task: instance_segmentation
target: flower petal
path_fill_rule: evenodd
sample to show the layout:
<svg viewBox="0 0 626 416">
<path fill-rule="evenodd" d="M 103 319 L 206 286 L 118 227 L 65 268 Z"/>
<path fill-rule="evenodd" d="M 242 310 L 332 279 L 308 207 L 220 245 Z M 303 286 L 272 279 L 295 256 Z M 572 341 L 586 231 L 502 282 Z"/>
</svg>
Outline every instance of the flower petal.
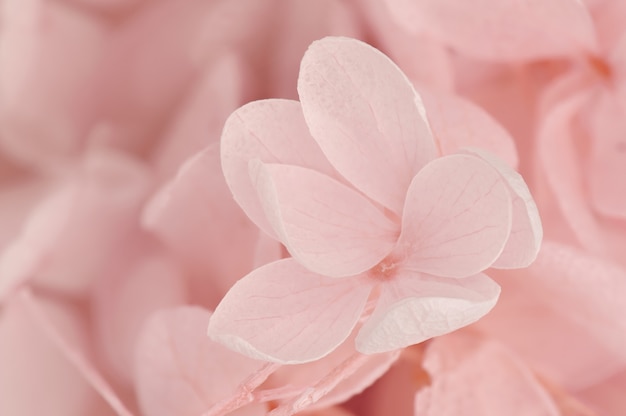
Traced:
<svg viewBox="0 0 626 416">
<path fill-rule="evenodd" d="M 0 321 L 0 368 L 0 414 L 31 416 L 43 414 L 75 416 L 93 414 L 88 410 L 95 402 L 102 403 L 95 390 L 91 388 L 81 371 L 71 362 L 33 318 L 26 304 L 19 299 L 15 298 L 4 304 Z M 86 348 L 88 341 L 84 323 L 76 311 L 68 307 L 49 301 L 38 302 L 39 308 L 49 321 L 57 326 L 62 335 L 82 350 Z"/>
<path fill-rule="evenodd" d="M 625 109 L 613 94 L 605 93 L 597 96 L 589 110 L 590 126 L 589 125 L 590 154 L 587 167 L 587 181 L 591 203 L 596 211 L 600 214 L 620 220 L 626 219 L 626 170 L 626 142 L 623 135 L 626 130 L 626 123 L 624 119 Z"/>
<path fill-rule="evenodd" d="M 144 211 L 143 225 L 158 236 L 165 245 L 172 251 L 187 270 L 191 285 L 192 300 L 211 308 L 215 307 L 221 298 L 236 281 L 252 270 L 258 240 L 261 233 L 232 199 L 220 169 L 220 154 L 218 145 L 211 145 L 190 159 L 182 166 L 174 180 L 159 191 Z M 279 243 L 272 239 L 268 245 L 280 246 Z M 278 255 L 271 260 L 280 259 Z"/>
<path fill-rule="evenodd" d="M 248 164 L 251 159 L 258 159 L 267 163 L 281 163 L 297 165 L 310 168 L 332 176 L 334 171 L 311 136 L 303 117 L 300 104 L 295 101 L 273 99 L 248 103 L 234 112 L 227 120 L 221 137 L 221 156 L 223 172 L 227 183 L 235 199 L 253 222 L 270 235 L 274 235 L 272 228 L 266 219 L 249 175 Z"/>
<path fill-rule="evenodd" d="M 366 198 L 356 191 L 316 171 L 295 166 L 272 164 L 265 164 L 259 162 L 251 164 L 251 173 L 267 216 L 274 229 L 291 254 L 303 265 L 310 270 L 327 276 L 338 277 L 355 275 L 369 269 L 374 266 L 390 253 L 396 242 L 399 226 L 390 220 Z"/>
<path fill-rule="evenodd" d="M 247 356 L 286 364 L 297 364 L 316 360 L 327 355 L 346 339 L 357 322 L 367 300 L 371 287 L 361 278 L 333 279 L 313 273 L 305 269 L 292 259 L 284 259 L 264 266 L 254 271 L 235 284 L 223 299 L 210 320 L 208 332 L 211 338 Z"/>
<path fill-rule="evenodd" d="M 241 356 L 208 339 L 204 334 L 205 329 L 211 315 L 209 311 L 196 307 L 187 306 L 158 312 L 146 323 L 139 335 L 136 349 L 135 362 L 137 393 L 140 406 L 145 416 L 190 415 L 200 415 L 216 403 L 236 390 L 237 386 L 262 367 L 265 363 Z M 264 415 L 265 411 L 260 411 L 255 414 Z"/>
<path fill-rule="evenodd" d="M 461 148 L 471 146 L 487 150 L 501 158 L 513 167 L 517 167 L 518 157 L 514 141 L 510 134 L 488 113 L 480 107 L 459 96 L 420 88 L 419 92 L 424 102 L 427 112 L 428 119 L 434 135 L 440 146 L 443 155 L 455 153 Z"/>
<path fill-rule="evenodd" d="M 590 208 L 587 196 L 584 189 L 584 179 L 580 167 L 581 161 L 575 145 L 575 135 L 578 130 L 575 124 L 575 119 L 588 100 L 592 91 L 585 90 L 560 101 L 555 104 L 544 117 L 537 134 L 538 156 L 543 172 L 562 214 L 581 245 L 594 252 L 604 252 L 606 248 L 599 226 L 598 222 Z"/>
<path fill-rule="evenodd" d="M 479 149 L 467 148 L 461 152 L 479 157 L 496 169 L 507 183 L 512 200 L 512 224 L 511 233 L 502 253 L 492 266 L 496 268 L 521 268 L 529 266 L 536 258 L 540 248 L 543 235 L 543 230 L 537 207 L 522 176 L 501 160 L 488 153 Z"/>
<path fill-rule="evenodd" d="M 590 15 L 581 0 L 554 0 L 547 2 L 540 0 L 483 0 L 468 2 L 452 0 L 387 0 L 388 5 L 399 24 L 409 31 L 426 31 L 441 41 L 462 53 L 481 59 L 504 60 L 527 60 L 592 52 L 597 48 L 593 22 Z"/>
<path fill-rule="evenodd" d="M 491 266 L 502 252 L 511 230 L 511 199 L 504 181 L 496 169 L 480 158 L 468 155 L 455 154 L 434 160 L 417 174 L 409 189 L 403 217 L 402 230 L 396 250 L 404 269 L 448 277 L 464 277 L 473 275 Z"/>
<path fill-rule="evenodd" d="M 335 168 L 349 181 L 371 198 L 400 215 L 406 192 L 412 177 L 429 161 L 435 156 L 435 147 L 420 99 L 407 78 L 391 60 L 373 47 L 353 39 L 328 37 L 312 44 L 303 58 L 298 83 L 298 90 L 305 118 L 313 136 Z"/>
<path fill-rule="evenodd" d="M 432 384 L 419 391 L 416 396 L 415 407 L 416 414 L 428 416 L 463 414 L 470 410 L 472 414 L 478 414 L 486 416 L 498 416 L 506 414 L 533 416 L 557 416 L 561 415 L 556 405 L 529 368 L 519 359 L 500 344 L 483 340 L 469 334 L 459 333 L 437 339 L 429 346 L 425 355 L 424 364 L 432 379 Z"/>
<path fill-rule="evenodd" d="M 382 291 L 375 311 L 362 327 L 356 339 L 357 350 L 366 354 L 378 353 L 406 347 L 453 331 L 468 325 L 476 321 L 492 309 L 499 297 L 500 289 L 496 283 L 484 274 L 479 274 L 463 279 L 451 279 L 406 272 L 401 272 L 382 286 Z"/>
</svg>

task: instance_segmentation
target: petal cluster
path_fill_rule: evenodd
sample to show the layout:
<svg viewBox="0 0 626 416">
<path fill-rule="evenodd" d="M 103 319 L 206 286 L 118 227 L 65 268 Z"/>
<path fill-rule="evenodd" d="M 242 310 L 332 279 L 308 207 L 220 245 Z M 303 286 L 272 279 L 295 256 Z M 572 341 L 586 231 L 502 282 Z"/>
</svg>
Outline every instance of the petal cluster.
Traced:
<svg viewBox="0 0 626 416">
<path fill-rule="evenodd" d="M 478 320 L 495 305 L 500 287 L 482 272 L 491 267 L 508 268 L 525 267 L 535 259 L 541 238 L 541 224 L 533 201 L 521 177 L 503 161 L 483 149 L 456 146 L 454 153 L 442 154 L 440 143 L 468 142 L 457 134 L 445 132 L 447 111 L 440 111 L 432 117 L 444 137 L 435 139 L 424 103 L 409 80 L 389 58 L 372 47 L 354 39 L 331 37 L 312 43 L 302 59 L 298 83 L 300 101 L 266 100 L 251 102 L 234 112 L 227 121 L 221 139 L 222 169 L 233 196 L 254 223 L 283 244 L 292 256 L 256 269 L 235 284 L 219 304 L 209 324 L 210 337 L 250 357 L 285 363 L 298 363 L 316 360 L 336 349 L 358 325 L 355 350 L 367 354 L 391 351 L 458 329 Z"/>
</svg>

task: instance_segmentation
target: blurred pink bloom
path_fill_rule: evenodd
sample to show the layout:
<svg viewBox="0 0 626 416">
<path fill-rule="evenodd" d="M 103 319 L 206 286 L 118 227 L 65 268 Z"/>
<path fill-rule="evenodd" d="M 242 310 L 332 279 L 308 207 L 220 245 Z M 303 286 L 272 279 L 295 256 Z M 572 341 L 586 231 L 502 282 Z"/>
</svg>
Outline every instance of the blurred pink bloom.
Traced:
<svg viewBox="0 0 626 416">
<path fill-rule="evenodd" d="M 516 268 L 530 263 L 538 251 L 541 231 L 534 205 L 522 180 L 504 163 L 480 151 L 469 150 L 439 158 L 421 100 L 400 70 L 380 52 L 353 39 L 327 38 L 312 45 L 303 58 L 298 85 L 301 102 L 278 100 L 253 102 L 236 111 L 227 121 L 222 138 L 222 162 L 226 179 L 238 202 L 254 222 L 285 245 L 293 257 L 263 266 L 237 282 L 220 303 L 209 324 L 210 337 L 252 357 L 286 363 L 308 362 L 324 357 L 344 341 L 360 319 L 368 299 L 377 306 L 356 335 L 356 350 L 368 354 L 398 349 L 473 323 L 493 307 L 500 290 L 482 271 L 491 266 Z M 510 239 L 512 223 L 516 233 Z"/>
</svg>

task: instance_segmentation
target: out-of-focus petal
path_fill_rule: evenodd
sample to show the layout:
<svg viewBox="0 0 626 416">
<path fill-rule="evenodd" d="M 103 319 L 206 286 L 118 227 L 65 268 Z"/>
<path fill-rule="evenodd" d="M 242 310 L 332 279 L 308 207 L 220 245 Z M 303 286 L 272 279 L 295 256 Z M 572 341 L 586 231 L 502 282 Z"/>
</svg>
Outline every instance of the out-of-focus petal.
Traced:
<svg viewBox="0 0 626 416">
<path fill-rule="evenodd" d="M 411 81 L 417 85 L 426 85 L 434 89 L 446 91 L 453 90 L 455 82 L 452 64 L 448 48 L 432 37 L 424 33 L 410 33 L 403 30 L 398 30 L 398 26 L 385 3 L 378 0 L 363 0 L 360 4 L 372 29 L 376 35 L 377 45 L 398 65 Z"/>
<path fill-rule="evenodd" d="M 353 374 L 346 376 L 337 373 L 336 369 L 339 367 L 355 353 L 355 338 L 359 329 L 355 329 L 344 343 L 331 353 L 322 359 L 309 363 L 304 364 L 283 366 L 273 373 L 268 380 L 273 387 L 290 386 L 304 390 L 313 386 L 324 377 L 335 372 L 336 376 L 344 378 L 339 384 L 307 409 L 319 409 L 344 402 L 356 394 L 361 392 L 389 370 L 400 354 L 398 350 L 380 354 L 371 354 Z"/>
<path fill-rule="evenodd" d="M 626 397 L 623 395 L 626 390 L 626 371 L 622 371 L 591 387 L 577 393 L 576 396 L 579 398 L 591 408 L 598 412 L 598 415 L 614 416 L 618 416 L 622 414 L 626 408 Z"/>
<path fill-rule="evenodd" d="M 302 166 L 333 176 L 334 169 L 330 165 L 310 134 L 302 113 L 302 109 L 299 103 L 295 101 L 273 99 L 248 103 L 234 112 L 227 120 L 221 137 L 221 149 L 222 167 L 226 181 L 235 199 L 251 220 L 267 233 L 274 236 L 272 229 L 266 218 L 249 174 L 249 160 L 258 159 L 266 163 L 281 163 Z"/>
<path fill-rule="evenodd" d="M 251 165 L 251 174 L 267 217 L 289 251 L 302 265 L 314 272 L 333 277 L 352 276 L 370 269 L 390 253 L 396 242 L 399 226 L 390 220 L 364 196 L 353 189 L 315 171 L 295 166 L 275 164 L 263 164 L 258 162 Z"/>
<path fill-rule="evenodd" d="M 42 202 L 31 214 L 24 226 L 19 237 L 6 250 L 0 258 L 0 292 L 29 278 L 46 286 L 75 293 L 84 291 L 96 277 L 104 273 L 115 259 L 119 248 L 133 231 L 139 210 L 151 187 L 150 179 L 144 166 L 131 158 L 112 152 L 96 152 L 91 154 L 71 179 Z"/>
<path fill-rule="evenodd" d="M 360 17 L 352 4 L 341 0 L 317 0 L 313 2 L 306 0 L 290 0 L 272 8 L 274 27 L 280 34 L 273 38 L 270 50 L 264 52 L 264 64 L 267 69 L 273 97 L 297 99 L 297 81 L 300 61 L 307 48 L 313 41 L 328 36 L 347 36 L 353 38 L 363 38 L 363 30 Z"/>
<path fill-rule="evenodd" d="M 205 335 L 206 326 L 211 316 L 210 312 L 199 307 L 188 306 L 158 312 L 147 322 L 140 333 L 135 354 L 135 372 L 139 405 L 146 416 L 168 416 L 172 415 L 191 416 L 199 415 L 206 411 L 213 405 L 234 391 L 240 383 L 263 366 L 262 362 L 243 357 L 210 340 Z M 244 415 L 265 415 L 265 408 L 255 407 L 256 411 L 240 413 Z"/>
<path fill-rule="evenodd" d="M 154 164 L 160 178 L 166 179 L 174 176 L 183 162 L 209 145 L 218 141 L 225 121 L 230 114 L 240 105 L 243 98 L 244 79 L 247 74 L 242 61 L 237 55 L 228 54 L 217 59 L 207 69 L 191 91 L 179 110 L 177 116 L 158 149 L 155 156 Z"/>
<path fill-rule="evenodd" d="M 543 235 L 543 228 L 537 207 L 522 176 L 501 160 L 486 152 L 481 149 L 463 149 L 462 153 L 471 154 L 481 158 L 497 170 L 508 185 L 512 201 L 512 224 L 511 233 L 503 251 L 492 267 L 499 268 L 521 268 L 526 267 L 534 261 L 540 248 Z"/>
<path fill-rule="evenodd" d="M 368 354 L 399 349 L 448 333 L 477 321 L 493 308 L 499 296 L 500 288 L 496 283 L 484 274 L 479 274 L 463 279 L 444 278 L 405 272 L 400 272 L 382 285 L 382 291 L 375 311 L 362 327 L 356 339 L 357 350 Z"/>
<path fill-rule="evenodd" d="M 45 169 L 77 154 L 85 141 L 91 114 L 95 105 L 93 80 L 105 47 L 107 28 L 103 22 L 63 2 L 50 2 L 39 0 L 8 0 L 2 2 L 2 21 L 3 35 L 0 41 L 0 113 L 0 145 L 17 159 L 36 169 Z"/>
<path fill-rule="evenodd" d="M 555 404 L 528 367 L 503 346 L 494 342 L 480 340 L 469 334 L 458 333 L 435 340 L 427 349 L 424 361 L 424 366 L 431 376 L 432 384 L 417 393 L 415 403 L 415 415 L 426 416 L 469 414 L 489 416 L 500 416 L 506 414 L 512 414 L 530 416 L 560 416 L 561 414 Z"/>
<path fill-rule="evenodd" d="M 152 199 L 144 211 L 142 220 L 146 228 L 157 235 L 173 253 L 185 268 L 190 278 L 192 299 L 199 300 L 204 304 L 214 308 L 225 293 L 236 281 L 253 269 L 257 242 L 260 236 L 259 230 L 246 216 L 233 200 L 221 172 L 219 148 L 216 143 L 191 158 L 182 166 L 174 180 L 162 188 Z"/>
<path fill-rule="evenodd" d="M 186 303 L 186 280 L 175 264 L 165 254 L 156 252 L 140 256 L 131 264 L 114 270 L 115 275 L 108 275 L 96 282 L 92 304 L 94 327 L 94 337 L 98 351 L 102 354 L 103 360 L 115 380 L 127 386 L 132 386 L 133 379 L 132 364 L 138 333 L 150 315 L 162 309 L 175 307 Z"/>
<path fill-rule="evenodd" d="M 95 402 L 101 402 L 94 391 L 85 380 L 79 370 L 75 368 L 32 318 L 30 312 L 20 300 L 15 299 L 5 304 L 0 317 L 0 369 L 0 414 L 6 415 L 34 416 L 43 414 L 77 416 L 88 414 Z M 49 319 L 57 324 L 61 333 L 81 347 L 85 347 L 87 342 L 84 324 L 72 309 L 49 302 L 41 302 L 40 307 Z"/>
<path fill-rule="evenodd" d="M 569 225 L 581 245 L 596 253 L 605 251 L 604 242 L 597 220 L 594 216 L 584 189 L 584 181 L 581 158 L 575 145 L 576 126 L 574 120 L 588 100 L 589 92 L 585 90 L 555 105 L 550 112 L 545 115 L 538 129 L 537 137 L 539 162 L 545 178 L 556 198 L 556 202 Z"/>
<path fill-rule="evenodd" d="M 421 170 L 414 178 L 409 189 L 403 215 L 402 230 L 395 253 L 402 269 L 448 277 L 466 277 L 480 272 L 491 266 L 502 252 L 511 230 L 511 197 L 503 179 L 496 169 L 479 157 L 469 155 L 456 154 L 434 160 Z"/>
<path fill-rule="evenodd" d="M 476 147 L 489 151 L 503 160 L 513 168 L 517 167 L 518 159 L 514 141 L 510 134 L 490 115 L 480 107 L 461 97 L 446 93 L 435 92 L 424 89 L 419 89 L 427 112 L 427 116 L 434 135 L 440 147 L 440 151 L 444 155 L 455 153 L 462 147 Z"/>
<path fill-rule="evenodd" d="M 484 59 L 499 60 L 527 60 L 593 52 L 597 48 L 593 22 L 590 15 L 583 3 L 577 0 L 555 0 L 548 2 L 541 0 L 484 0 L 468 2 L 460 2 L 453 0 L 387 0 L 388 5 L 397 22 L 410 31 L 426 31 L 441 41 L 457 50 L 461 53 Z"/>
<path fill-rule="evenodd" d="M 209 324 L 208 334 L 212 339 L 250 357 L 287 364 L 296 364 L 317 360 L 329 354 L 347 338 L 357 322 L 368 298 L 371 287 L 366 280 L 358 277 L 340 279 L 330 278 L 313 273 L 302 267 L 294 259 L 284 259 L 264 266 L 252 272 L 234 285 L 217 308 Z"/>
<path fill-rule="evenodd" d="M 590 103 L 588 111 L 589 124 L 587 133 L 590 144 L 590 150 L 586 165 L 582 163 L 579 169 L 586 169 L 586 177 L 591 204 L 597 213 L 617 219 L 626 220 L 626 140 L 624 136 L 626 129 L 626 108 L 620 105 L 615 96 L 607 91 L 603 91 Z"/>
<path fill-rule="evenodd" d="M 312 43 L 302 60 L 298 86 L 298 90 L 305 118 L 313 136 L 335 168 L 349 181 L 371 198 L 400 215 L 407 189 L 414 175 L 435 156 L 435 146 L 424 112 L 421 100 L 404 74 L 389 58 L 369 45 L 353 39 L 329 37 Z"/>
</svg>

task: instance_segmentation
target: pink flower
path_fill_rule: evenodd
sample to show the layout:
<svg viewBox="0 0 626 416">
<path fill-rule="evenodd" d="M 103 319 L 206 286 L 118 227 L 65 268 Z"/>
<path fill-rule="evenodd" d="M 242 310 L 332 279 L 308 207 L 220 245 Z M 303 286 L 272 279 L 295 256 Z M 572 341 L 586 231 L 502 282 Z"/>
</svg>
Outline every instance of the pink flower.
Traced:
<svg viewBox="0 0 626 416">
<path fill-rule="evenodd" d="M 383 54 L 355 39 L 327 38 L 312 44 L 302 60 L 298 88 L 301 102 L 282 100 L 257 101 L 240 108 L 227 121 L 222 138 L 222 163 L 226 179 L 238 203 L 258 226 L 284 244 L 293 257 L 274 262 L 253 271 L 232 287 L 215 311 L 208 328 L 211 338 L 251 357 L 284 363 L 299 363 L 320 359 L 342 343 L 361 319 L 365 319 L 355 341 L 357 351 L 368 354 L 401 348 L 454 330 L 476 321 L 495 305 L 500 288 L 482 272 L 489 267 L 524 267 L 533 261 L 539 247 L 541 228 L 534 204 L 522 179 L 505 164 L 484 151 L 467 149 L 440 158 L 420 98 L 401 71 Z M 362 315 L 369 301 L 373 312 Z"/>
</svg>

